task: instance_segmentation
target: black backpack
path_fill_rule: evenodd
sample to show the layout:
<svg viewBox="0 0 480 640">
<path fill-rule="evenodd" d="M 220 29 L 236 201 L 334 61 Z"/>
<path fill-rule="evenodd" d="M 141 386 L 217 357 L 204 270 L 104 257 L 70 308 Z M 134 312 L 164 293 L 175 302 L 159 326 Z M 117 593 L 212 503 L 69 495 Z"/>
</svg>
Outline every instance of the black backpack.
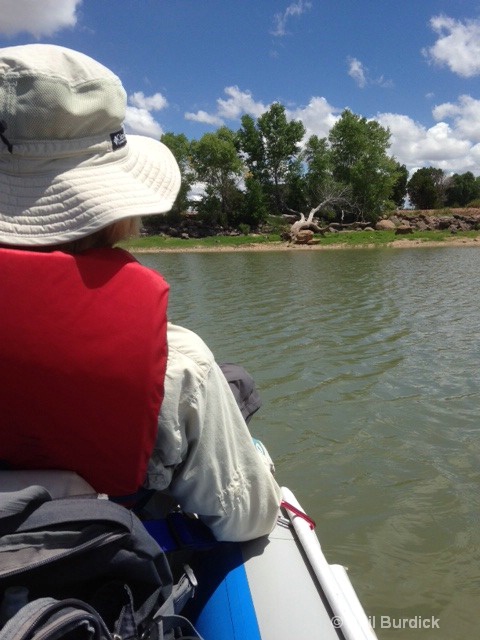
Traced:
<svg viewBox="0 0 480 640">
<path fill-rule="evenodd" d="M 77 497 L 52 500 L 47 490 L 36 485 L 22 490 L 0 494 L 0 595 L 4 601 L 0 609 L 0 618 L 8 596 L 18 586 L 28 589 L 29 603 L 13 615 L 0 632 L 0 640 L 43 639 L 95 640 L 108 639 L 138 640 L 142 638 L 156 640 L 186 637 L 199 637 L 189 622 L 177 614 L 194 592 L 189 570 L 174 586 L 171 570 L 164 551 L 150 535 L 136 515 L 120 505 L 94 497 Z"/>
</svg>

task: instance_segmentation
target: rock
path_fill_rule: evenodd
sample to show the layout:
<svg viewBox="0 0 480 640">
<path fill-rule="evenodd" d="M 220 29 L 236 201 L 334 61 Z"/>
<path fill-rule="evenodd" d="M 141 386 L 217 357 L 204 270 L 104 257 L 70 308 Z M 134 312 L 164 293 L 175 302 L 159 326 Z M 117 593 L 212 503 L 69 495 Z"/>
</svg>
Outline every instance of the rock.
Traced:
<svg viewBox="0 0 480 640">
<path fill-rule="evenodd" d="M 416 224 L 416 229 L 420 231 L 425 231 L 429 229 L 429 225 L 423 219 L 419 219 L 419 220 Z"/>
<path fill-rule="evenodd" d="M 410 225 L 403 224 L 396 228 L 395 233 L 395 235 L 404 235 L 411 234 L 415 231 L 414 230 Z"/>
<path fill-rule="evenodd" d="M 439 217 L 437 221 L 437 223 L 436 227 L 441 230 L 446 230 L 450 228 L 452 222 L 452 218 L 450 217 L 445 217 L 443 218 Z"/>
<path fill-rule="evenodd" d="M 394 222 L 388 219 L 380 219 L 375 225 L 375 229 L 378 230 L 391 230 L 395 229 L 395 225 Z"/>
<path fill-rule="evenodd" d="M 297 244 L 307 244 L 313 240 L 314 232 L 310 230 L 300 230 L 293 239 L 294 243 Z"/>
</svg>

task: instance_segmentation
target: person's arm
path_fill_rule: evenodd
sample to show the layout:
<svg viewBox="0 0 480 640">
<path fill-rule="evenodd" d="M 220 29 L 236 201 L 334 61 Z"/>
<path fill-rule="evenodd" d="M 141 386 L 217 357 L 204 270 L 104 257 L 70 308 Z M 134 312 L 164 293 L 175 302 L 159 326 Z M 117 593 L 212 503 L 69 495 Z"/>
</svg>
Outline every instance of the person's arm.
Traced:
<svg viewBox="0 0 480 640">
<path fill-rule="evenodd" d="M 162 406 L 157 444 L 149 471 L 150 486 L 162 488 L 159 483 L 169 484 L 168 490 L 185 511 L 195 513 L 209 526 L 218 540 L 238 541 L 251 539 L 270 533 L 276 522 L 280 500 L 280 489 L 252 442 L 248 429 L 226 380 L 211 353 L 198 336 L 180 327 L 168 325 L 169 356 L 165 386 L 165 398 Z M 155 483 L 155 471 L 159 474 Z"/>
</svg>

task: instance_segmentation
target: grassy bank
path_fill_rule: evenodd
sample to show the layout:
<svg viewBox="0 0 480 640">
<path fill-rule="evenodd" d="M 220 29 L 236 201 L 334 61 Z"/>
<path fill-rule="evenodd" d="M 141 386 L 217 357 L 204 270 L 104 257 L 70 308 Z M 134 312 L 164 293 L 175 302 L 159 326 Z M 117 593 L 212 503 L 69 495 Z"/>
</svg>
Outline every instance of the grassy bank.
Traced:
<svg viewBox="0 0 480 640">
<path fill-rule="evenodd" d="M 120 245 L 130 250 L 154 250 L 185 249 L 204 248 L 208 249 L 223 248 L 239 248 L 254 245 L 264 245 L 282 242 L 279 235 L 272 234 L 267 236 L 257 235 L 225 236 L 214 236 L 197 239 L 191 238 L 187 239 L 159 236 L 147 236 L 132 239 L 126 242 Z"/>
<path fill-rule="evenodd" d="M 356 248 L 378 246 L 395 246 L 399 244 L 417 246 L 423 244 L 439 243 L 443 244 L 475 242 L 480 242 L 480 231 L 459 232 L 454 235 L 447 231 L 419 231 L 403 236 L 395 235 L 395 231 L 356 231 L 315 236 L 313 247 L 323 247 Z M 159 236 L 149 236 L 132 239 L 120 245 L 129 250 L 143 252 L 153 252 L 165 250 L 216 250 L 259 248 L 300 248 L 305 245 L 293 245 L 281 240 L 280 236 L 275 234 L 265 235 L 218 236 L 197 239 L 192 238 L 186 239 L 174 238 Z"/>
</svg>

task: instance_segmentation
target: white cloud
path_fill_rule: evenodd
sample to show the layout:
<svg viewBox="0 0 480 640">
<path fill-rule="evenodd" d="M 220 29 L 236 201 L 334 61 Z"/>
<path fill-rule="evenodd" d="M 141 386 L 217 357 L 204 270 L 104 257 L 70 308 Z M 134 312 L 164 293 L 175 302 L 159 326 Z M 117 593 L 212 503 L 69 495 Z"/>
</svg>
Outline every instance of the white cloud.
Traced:
<svg viewBox="0 0 480 640">
<path fill-rule="evenodd" d="M 339 110 L 331 106 L 324 97 L 312 97 L 307 106 L 291 110 L 287 110 L 287 116 L 291 119 L 302 121 L 306 129 L 306 139 L 314 134 L 321 138 L 327 137 L 330 130 L 337 120 L 339 116 Z"/>
<path fill-rule="evenodd" d="M 349 66 L 348 74 L 356 83 L 360 88 L 364 88 L 367 83 L 366 76 L 366 72 L 362 63 L 362 62 L 355 58 L 348 58 L 348 62 Z"/>
<path fill-rule="evenodd" d="M 225 87 L 224 92 L 229 96 L 227 100 L 221 99 L 217 99 L 218 111 L 219 116 L 228 119 L 237 119 L 244 114 L 248 114 L 254 117 L 258 117 L 269 108 L 262 103 L 255 101 L 249 91 L 242 91 L 236 86 Z"/>
<path fill-rule="evenodd" d="M 472 154 L 472 144 L 470 140 L 461 136 L 456 128 L 450 127 L 446 122 L 440 122 L 429 128 L 424 126 L 405 115 L 389 113 L 377 115 L 376 120 L 384 127 L 388 127 L 391 134 L 391 143 L 390 152 L 400 163 L 405 164 L 411 171 L 423 166 L 434 166 L 449 171 L 463 172 L 475 169 L 475 161 Z"/>
<path fill-rule="evenodd" d="M 159 111 L 169 105 L 165 97 L 160 93 L 155 93 L 154 95 L 146 97 L 142 92 L 136 92 L 129 97 L 129 101 L 132 105 L 141 109 L 145 109 L 148 111 Z"/>
<path fill-rule="evenodd" d="M 185 119 L 218 127 L 223 125 L 232 126 L 228 121 L 233 122 L 237 125 L 243 115 L 247 114 L 256 119 L 268 110 L 271 106 L 255 100 L 250 91 L 242 91 L 236 86 L 231 86 L 224 89 L 227 99 L 217 98 L 217 109 L 215 113 L 211 113 L 201 110 L 195 113 L 185 113 Z M 305 106 L 290 109 L 286 109 L 286 115 L 289 120 L 301 120 L 306 128 L 306 137 L 315 134 L 321 137 L 327 137 L 329 131 L 339 117 L 339 110 L 332 107 L 324 97 L 312 97 L 309 103 Z"/>
<path fill-rule="evenodd" d="M 146 96 L 141 92 L 136 92 L 129 96 L 125 119 L 125 128 L 128 133 L 143 135 L 158 139 L 163 133 L 162 128 L 152 115 L 151 111 L 159 111 L 163 109 L 168 105 L 167 101 L 159 92 L 151 96 Z"/>
<path fill-rule="evenodd" d="M 430 26 L 439 36 L 435 44 L 431 47 L 422 51 L 424 55 L 437 65 L 449 67 L 452 72 L 464 77 L 472 77 L 480 74 L 480 20 L 459 21 L 444 15 L 431 17 Z"/>
<path fill-rule="evenodd" d="M 391 135 L 391 143 L 390 152 L 400 163 L 405 164 L 410 171 L 426 166 L 434 166 L 442 169 L 447 173 L 472 171 L 476 175 L 480 175 L 480 101 L 464 94 L 454 103 L 446 103 L 436 106 L 432 111 L 432 117 L 437 122 L 428 128 L 405 115 L 389 113 L 380 114 L 375 118 L 381 125 L 389 128 Z"/>
<path fill-rule="evenodd" d="M 224 125 L 237 127 L 242 116 L 247 114 L 256 119 L 268 110 L 271 106 L 255 100 L 250 91 L 242 91 L 236 85 L 224 88 L 229 99 L 217 99 L 217 112 L 211 113 L 201 110 L 195 113 L 185 113 L 185 119 L 218 127 Z M 301 120 L 305 126 L 306 132 L 305 139 L 314 134 L 320 137 L 327 137 L 330 130 L 339 117 L 340 110 L 333 107 L 322 97 L 312 97 L 307 106 L 285 109 L 287 120 Z"/>
<path fill-rule="evenodd" d="M 388 88 L 393 86 L 393 81 L 384 79 L 384 75 L 377 78 L 372 78 L 369 73 L 368 70 L 361 61 L 353 57 L 347 57 L 348 69 L 348 74 L 356 83 L 362 89 L 369 85 L 375 85 Z"/>
<path fill-rule="evenodd" d="M 158 138 L 164 133 L 160 125 L 147 110 L 132 106 L 127 106 L 125 120 L 125 128 L 128 133 L 143 135 L 149 137 Z"/>
<path fill-rule="evenodd" d="M 287 31 L 286 29 L 288 20 L 292 17 L 301 15 L 310 9 L 312 5 L 311 2 L 304 0 L 298 0 L 290 4 L 283 13 L 276 13 L 274 17 L 274 25 L 271 31 L 271 34 L 277 37 L 282 37 L 286 35 Z"/>
<path fill-rule="evenodd" d="M 186 112 L 184 116 L 186 120 L 188 120 L 220 127 L 220 126 L 224 125 L 224 121 L 218 116 L 214 114 L 210 114 L 203 110 L 199 110 L 199 111 L 195 113 L 191 112 Z"/>
<path fill-rule="evenodd" d="M 466 95 L 458 97 L 457 102 L 437 105 L 432 111 L 433 125 L 428 127 L 415 121 L 409 116 L 396 113 L 381 113 L 374 118 L 384 127 L 389 128 L 391 135 L 390 154 L 412 171 L 424 166 L 433 166 L 441 168 L 448 172 L 463 173 L 470 170 L 476 175 L 480 175 L 480 101 Z M 211 113 L 204 111 L 184 115 L 188 119 L 218 127 L 225 124 L 235 129 L 239 126 L 240 117 L 247 113 L 256 119 L 271 107 L 255 99 L 251 92 L 243 91 L 236 86 L 225 87 L 226 98 L 217 98 L 217 109 Z M 305 106 L 289 106 L 286 110 L 287 119 L 302 120 L 306 130 L 305 140 L 314 134 L 321 138 L 328 137 L 330 131 L 340 116 L 342 109 L 334 107 L 323 97 L 313 96 Z"/>
<path fill-rule="evenodd" d="M 433 110 L 433 115 L 436 120 L 449 119 L 453 121 L 454 127 L 458 135 L 473 141 L 476 143 L 480 142 L 480 100 L 477 100 L 467 95 L 461 95 L 456 104 L 450 103 L 446 103 L 436 106 Z"/>
<path fill-rule="evenodd" d="M 373 80 L 372 83 L 384 88 L 390 88 L 394 87 L 394 83 L 391 79 L 386 79 L 383 75 Z"/>
<path fill-rule="evenodd" d="M 224 91 L 228 98 L 224 99 L 221 98 L 217 99 L 217 110 L 214 114 L 201 110 L 195 113 L 189 112 L 185 113 L 185 119 L 216 126 L 220 126 L 224 125 L 226 120 L 239 120 L 243 114 L 248 114 L 255 118 L 259 116 L 269 108 L 262 103 L 255 101 L 249 91 L 242 91 L 236 86 L 225 87 Z"/>
<path fill-rule="evenodd" d="M 200 201 L 205 194 L 206 190 L 207 184 L 203 182 L 197 182 L 192 185 L 188 195 L 189 199 L 195 201 Z"/>
<path fill-rule="evenodd" d="M 76 12 L 83 0 L 2 0 L 1 5 L 0 33 L 9 36 L 27 32 L 38 38 L 52 35 L 63 28 L 74 27 L 77 21 Z"/>
</svg>

